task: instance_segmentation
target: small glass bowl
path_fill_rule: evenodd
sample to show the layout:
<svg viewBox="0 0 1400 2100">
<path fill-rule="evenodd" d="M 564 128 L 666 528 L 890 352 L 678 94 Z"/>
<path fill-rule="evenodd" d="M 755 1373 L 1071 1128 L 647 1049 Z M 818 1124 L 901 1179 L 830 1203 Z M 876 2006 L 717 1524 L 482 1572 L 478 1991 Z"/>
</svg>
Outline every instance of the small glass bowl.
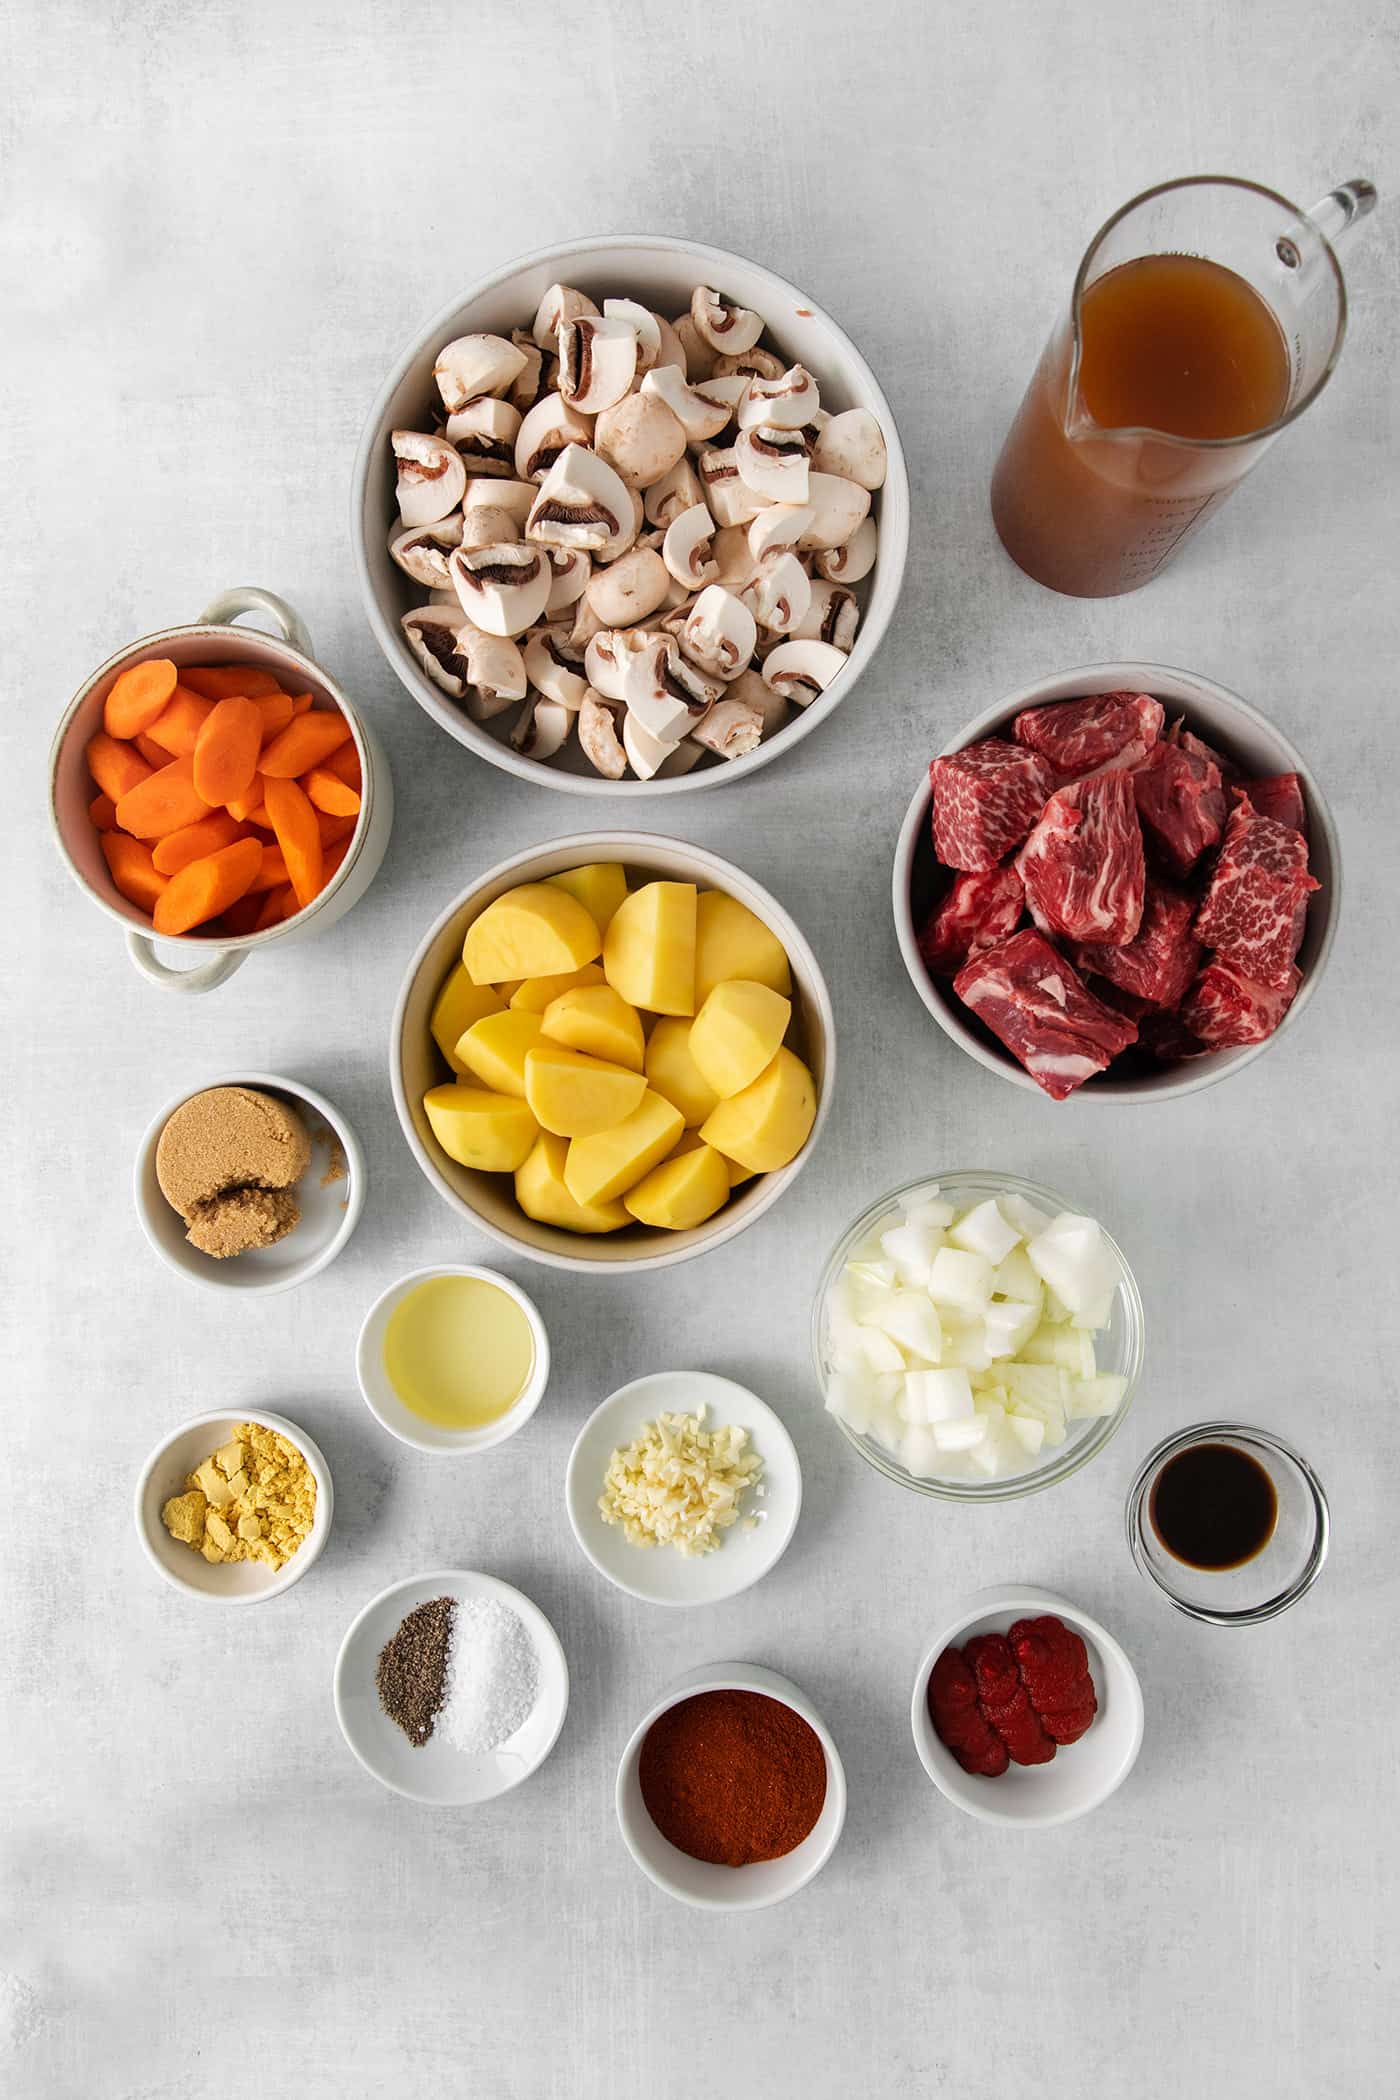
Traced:
<svg viewBox="0 0 1400 2100">
<path fill-rule="evenodd" d="M 1280 1614 L 1310 1590 L 1326 1559 L 1331 1534 L 1327 1499 L 1315 1472 L 1295 1449 L 1275 1434 L 1231 1422 L 1196 1424 L 1164 1440 L 1148 1456 L 1132 1484 L 1126 1510 L 1128 1540 L 1137 1566 L 1165 1595 L 1174 1608 L 1203 1623 L 1221 1626 L 1257 1625 Z M 1262 1466 L 1272 1482 L 1277 1500 L 1276 1524 L 1264 1547 L 1246 1563 L 1230 1569 L 1197 1568 L 1169 1553 L 1156 1532 L 1149 1507 L 1152 1488 L 1165 1465 L 1186 1450 L 1200 1444 L 1223 1444 L 1241 1451 Z"/>
<path fill-rule="evenodd" d="M 1006 1501 L 1045 1489 L 1068 1478 L 1100 1453 L 1118 1430 L 1132 1402 L 1145 1356 L 1145 1315 L 1137 1284 L 1121 1251 L 1105 1229 L 1104 1246 L 1118 1266 L 1119 1278 L 1109 1327 L 1093 1337 L 1099 1370 L 1126 1379 L 1125 1395 L 1114 1414 L 1071 1425 L 1065 1442 L 1018 1472 L 987 1480 L 915 1476 L 875 1439 L 855 1431 L 838 1416 L 833 1417 L 849 1442 L 877 1472 L 917 1493 L 938 1499 L 974 1503 Z M 1053 1216 L 1065 1210 L 1093 1214 L 1063 1195 L 1023 1178 L 990 1170 L 960 1170 L 924 1177 L 896 1188 L 868 1208 L 839 1240 L 824 1268 L 813 1305 L 812 1346 L 818 1382 L 825 1400 L 831 1373 L 825 1318 L 831 1289 L 856 1247 L 882 1222 L 893 1223 L 912 1201 L 940 1196 L 966 1207 L 990 1197 L 1017 1194 Z"/>
</svg>

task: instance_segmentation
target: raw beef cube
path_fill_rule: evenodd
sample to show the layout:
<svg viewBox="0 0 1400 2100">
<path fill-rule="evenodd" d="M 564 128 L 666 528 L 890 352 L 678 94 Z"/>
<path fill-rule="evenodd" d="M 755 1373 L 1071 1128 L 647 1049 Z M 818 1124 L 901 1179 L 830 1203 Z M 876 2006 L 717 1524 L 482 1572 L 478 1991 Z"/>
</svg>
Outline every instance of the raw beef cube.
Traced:
<svg viewBox="0 0 1400 2100">
<path fill-rule="evenodd" d="M 1252 779 L 1246 783 L 1245 792 L 1256 812 L 1306 836 L 1306 818 L 1300 778 L 1296 772 L 1285 773 Z"/>
<path fill-rule="evenodd" d="M 1130 768 L 1142 762 L 1159 738 L 1165 713 L 1157 699 L 1145 694 L 1116 692 L 1050 704 L 1023 711 L 1015 720 L 1012 731 L 1019 742 L 1043 754 L 1062 776 L 1078 778 L 1092 771 L 1114 767 Z"/>
<path fill-rule="evenodd" d="M 1227 807 L 1220 770 L 1215 761 L 1172 743 L 1159 743 L 1132 776 L 1137 809 L 1149 839 L 1174 874 L 1188 876 L 1203 852 L 1218 842 L 1225 827 Z"/>
<path fill-rule="evenodd" d="M 1320 886 L 1307 870 L 1307 843 L 1300 833 L 1256 812 L 1246 795 L 1237 793 L 1220 853 L 1196 920 L 1196 935 L 1245 977 L 1280 991 L 1287 989 L 1294 974 L 1293 963 L 1305 926 L 1307 896 Z"/>
<path fill-rule="evenodd" d="M 1288 982 L 1282 987 L 1260 983 L 1223 956 L 1215 956 L 1203 969 L 1179 1010 L 1179 1020 L 1206 1049 L 1242 1047 L 1266 1040 L 1277 1028 L 1291 1004 L 1301 981 L 1301 973 L 1290 963 Z"/>
<path fill-rule="evenodd" d="M 959 1649 L 949 1647 L 936 1661 L 929 1680 L 928 1705 L 935 1732 L 965 1771 L 981 1776 L 999 1776 L 1007 1769 L 1010 1759 L 1005 1745 L 989 1725 L 978 1704 L 975 1680 L 970 1666 Z"/>
<path fill-rule="evenodd" d="M 975 872 L 989 871 L 1025 838 L 1057 784 L 1053 768 L 1040 756 L 1006 740 L 987 739 L 953 754 L 932 760 L 930 770 L 933 804 L 933 838 L 937 857 L 947 867 Z"/>
<path fill-rule="evenodd" d="M 1053 1099 L 1062 1100 L 1136 1040 L 1137 1026 L 1093 997 L 1071 965 L 1040 934 L 1029 929 L 973 956 L 953 982 L 956 993 Z"/>
<path fill-rule="evenodd" d="M 1086 1732 L 1097 1710 L 1096 1693 L 1088 1667 L 1087 1649 L 1081 1636 L 1051 1615 L 1013 1623 L 1007 1636 L 1031 1702 L 1048 1736 L 1059 1745 L 1075 1742 Z"/>
<path fill-rule="evenodd" d="M 1008 937 L 1015 929 L 1024 908 L 1024 891 L 1020 877 L 1013 866 L 1001 866 L 983 873 L 960 872 L 940 904 L 931 913 L 918 939 L 921 956 L 932 974 L 953 974 L 972 952 Z"/>
<path fill-rule="evenodd" d="M 1165 1009 L 1179 1005 L 1201 965 L 1201 949 L 1191 930 L 1196 907 L 1194 899 L 1173 887 L 1149 877 L 1139 931 L 1131 942 L 1120 945 L 1082 943 L 1073 952 L 1078 970 L 1103 976 L 1121 990 Z"/>
<path fill-rule="evenodd" d="M 1032 916 L 1041 930 L 1075 940 L 1121 945 L 1135 938 L 1141 920 L 1145 888 L 1144 852 L 1131 775 L 1118 769 L 1077 781 L 1054 793 L 1016 860 Z"/>
</svg>

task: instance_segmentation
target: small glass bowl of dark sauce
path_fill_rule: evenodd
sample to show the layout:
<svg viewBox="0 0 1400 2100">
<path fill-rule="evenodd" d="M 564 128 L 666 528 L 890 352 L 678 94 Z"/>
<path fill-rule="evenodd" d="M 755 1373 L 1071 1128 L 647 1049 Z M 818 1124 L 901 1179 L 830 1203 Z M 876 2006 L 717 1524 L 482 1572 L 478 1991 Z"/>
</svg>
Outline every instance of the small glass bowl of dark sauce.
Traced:
<svg viewBox="0 0 1400 2100">
<path fill-rule="evenodd" d="M 1129 1543 L 1138 1566 L 1178 1610 L 1207 1623 L 1227 1626 L 1260 1623 L 1284 1611 L 1312 1587 L 1327 1555 L 1330 1527 L 1327 1500 L 1318 1478 L 1300 1454 L 1275 1434 L 1236 1423 L 1197 1424 L 1165 1440 L 1149 1455 L 1133 1483 L 1126 1508 Z"/>
</svg>

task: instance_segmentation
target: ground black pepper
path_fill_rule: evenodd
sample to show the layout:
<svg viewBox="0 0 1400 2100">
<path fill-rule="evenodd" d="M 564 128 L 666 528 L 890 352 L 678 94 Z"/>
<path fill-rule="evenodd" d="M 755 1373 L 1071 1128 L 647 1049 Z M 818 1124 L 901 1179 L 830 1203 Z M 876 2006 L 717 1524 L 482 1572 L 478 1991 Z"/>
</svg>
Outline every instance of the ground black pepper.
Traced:
<svg viewBox="0 0 1400 2100">
<path fill-rule="evenodd" d="M 430 1739 L 443 1698 L 455 1601 L 446 1595 L 420 1605 L 406 1617 L 379 1655 L 375 1679 L 382 1709 L 401 1729 L 418 1748 Z"/>
</svg>

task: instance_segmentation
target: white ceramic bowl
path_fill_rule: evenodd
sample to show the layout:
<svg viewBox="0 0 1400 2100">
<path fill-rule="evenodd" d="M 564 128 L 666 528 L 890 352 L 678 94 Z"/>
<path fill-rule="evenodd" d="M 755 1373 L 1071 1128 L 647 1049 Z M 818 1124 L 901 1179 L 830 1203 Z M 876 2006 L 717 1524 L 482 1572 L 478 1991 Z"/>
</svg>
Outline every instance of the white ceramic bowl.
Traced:
<svg viewBox="0 0 1400 2100">
<path fill-rule="evenodd" d="M 84 682 L 59 723 L 50 754 L 50 824 L 59 852 L 78 885 L 125 933 L 130 960 L 151 981 L 182 992 L 206 992 L 225 982 L 250 955 L 327 931 L 363 897 L 382 864 L 393 821 L 393 789 L 388 764 L 378 739 L 338 685 L 312 660 L 310 636 L 295 610 L 278 596 L 247 586 L 222 593 L 192 624 L 152 634 L 119 650 Z M 339 709 L 349 724 L 362 769 L 362 807 L 342 864 L 318 897 L 278 926 L 238 938 L 160 937 L 160 948 L 181 957 L 182 968 L 170 969 L 156 954 L 150 918 L 115 889 L 87 810 L 94 792 L 84 755 L 88 741 L 101 726 L 105 699 L 120 671 L 152 658 L 168 658 L 180 666 L 236 662 L 256 667 L 313 694 L 315 705 Z M 269 617 L 279 629 L 277 637 L 233 624 L 244 611 Z"/>
<path fill-rule="evenodd" d="M 741 779 L 796 747 L 848 695 L 873 657 L 894 612 L 903 577 L 909 529 L 909 489 L 904 457 L 889 404 L 864 359 L 837 324 L 795 287 L 764 268 L 733 254 L 665 236 L 615 236 L 582 240 L 533 252 L 479 280 L 437 315 L 398 359 L 375 400 L 361 439 L 353 478 L 351 532 L 367 616 L 384 655 L 413 698 L 450 736 L 491 763 L 530 781 L 581 795 L 680 794 Z M 393 563 L 386 542 L 396 511 L 390 432 L 397 427 L 422 427 L 436 394 L 431 371 L 440 347 L 466 331 L 501 332 L 529 325 L 544 291 L 560 280 L 595 296 L 632 296 L 670 316 L 687 309 L 694 286 L 706 282 L 764 316 L 769 339 L 783 356 L 806 364 L 818 380 L 824 406 L 834 411 L 864 406 L 880 421 L 889 454 L 887 480 L 871 506 L 879 527 L 879 559 L 860 591 L 865 608 L 848 666 L 813 704 L 745 759 L 708 762 L 675 779 L 608 781 L 594 772 L 572 741 L 566 761 L 546 764 L 520 757 L 507 742 L 511 713 L 486 726 L 474 723 L 426 676 L 402 637 L 400 618 L 425 597 Z"/>
<path fill-rule="evenodd" d="M 367 1178 L 363 1149 L 348 1121 L 325 1097 L 305 1083 L 275 1074 L 232 1072 L 183 1089 L 163 1106 L 145 1133 L 134 1164 L 134 1197 L 139 1220 L 151 1246 L 166 1265 L 190 1280 L 213 1289 L 265 1295 L 290 1289 L 324 1270 L 337 1258 L 356 1228 L 364 1206 Z M 162 1194 L 155 1169 L 160 1134 L 174 1112 L 195 1094 L 220 1086 L 246 1087 L 279 1096 L 301 1114 L 311 1141 L 311 1162 L 296 1191 L 302 1217 L 291 1232 L 273 1246 L 251 1250 L 239 1256 L 217 1260 L 189 1244 L 183 1220 Z"/>
<path fill-rule="evenodd" d="M 395 1105 L 409 1147 L 433 1187 L 468 1223 L 510 1249 L 552 1266 L 590 1273 L 638 1273 L 684 1261 L 739 1234 L 774 1205 L 811 1156 L 823 1129 L 834 1085 L 835 1027 L 830 997 L 813 951 L 797 925 L 776 899 L 734 865 L 696 846 L 645 832 L 619 831 L 573 835 L 518 854 L 494 867 L 449 904 L 430 928 L 409 964 L 391 1023 L 390 1072 Z M 651 879 L 686 880 L 733 895 L 767 924 L 783 944 L 792 967 L 794 1016 L 800 1021 L 799 1049 L 812 1071 L 817 1094 L 816 1118 L 805 1147 L 788 1166 L 740 1186 L 722 1210 L 701 1226 L 677 1232 L 635 1226 L 592 1238 L 539 1224 L 525 1216 L 515 1204 L 511 1176 L 480 1173 L 452 1162 L 435 1139 L 421 1105 L 426 1089 L 449 1075 L 428 1029 L 431 1010 L 441 984 L 460 957 L 466 930 L 487 906 L 510 888 L 597 861 L 624 862 L 632 874 Z"/>
<path fill-rule="evenodd" d="M 565 1653 L 548 1619 L 528 1597 L 502 1580 L 473 1571 L 452 1570 L 424 1573 L 391 1586 L 370 1601 L 351 1624 L 338 1652 L 333 1679 L 334 1710 L 346 1743 L 363 1768 L 387 1788 L 410 1799 L 433 1806 L 473 1806 L 494 1799 L 521 1784 L 545 1761 L 558 1737 L 568 1708 L 569 1676 Z M 534 1710 L 519 1730 L 495 1751 L 477 1754 L 462 1753 L 437 1734 L 422 1746 L 415 1746 L 379 1704 L 375 1672 L 380 1652 L 411 1611 L 444 1594 L 456 1599 L 493 1598 L 517 1613 L 534 1644 L 539 1664 L 539 1693 Z"/>
<path fill-rule="evenodd" d="M 831 1735 L 811 1701 L 789 1678 L 758 1665 L 740 1662 L 708 1665 L 691 1671 L 657 1699 L 633 1733 L 620 1762 L 616 1786 L 616 1811 L 623 1839 L 634 1861 L 655 1885 L 674 1898 L 698 1908 L 721 1911 L 746 1911 L 769 1907 L 795 1894 L 819 1873 L 834 1851 L 844 1823 L 847 1797 L 844 1768 Z M 827 1791 L 821 1812 L 808 1838 L 783 1858 L 733 1868 L 693 1859 L 664 1838 L 651 1819 L 642 1798 L 639 1776 L 640 1751 L 650 1727 L 668 1709 L 702 1692 L 725 1690 L 756 1692 L 786 1704 L 810 1726 L 821 1743 L 827 1766 Z"/>
<path fill-rule="evenodd" d="M 309 1571 L 329 1537 L 333 1513 L 333 1484 L 324 1455 L 306 1432 L 284 1416 L 251 1408 L 241 1408 L 198 1415 L 162 1440 L 148 1458 L 137 1481 L 134 1504 L 137 1533 L 148 1560 L 171 1586 L 208 1602 L 238 1605 L 257 1604 L 284 1593 Z M 302 1454 L 316 1482 L 316 1500 L 312 1531 L 281 1570 L 272 1570 L 260 1562 L 208 1564 L 196 1550 L 170 1537 L 160 1518 L 167 1499 L 184 1492 L 188 1476 L 204 1459 L 230 1441 L 239 1423 L 252 1422 L 283 1434 Z"/>
<path fill-rule="evenodd" d="M 1059 700 L 1119 690 L 1144 691 L 1162 700 L 1169 717 L 1180 712 L 1191 729 L 1255 776 L 1295 770 L 1303 783 L 1307 811 L 1310 870 L 1321 886 L 1308 900 L 1306 934 L 1297 960 L 1304 978 L 1280 1029 L 1262 1043 L 1126 1076 L 1109 1071 L 1075 1090 L 1069 1101 L 1095 1104 L 1166 1100 L 1198 1091 L 1240 1070 L 1264 1053 L 1297 1023 L 1317 988 L 1332 950 L 1343 891 L 1338 835 L 1319 786 L 1299 753 L 1263 715 L 1229 690 L 1197 674 L 1151 663 L 1116 662 L 1077 668 L 1034 683 L 989 707 L 940 749 L 940 757 L 1006 730 L 1021 710 Z M 898 839 L 892 875 L 893 915 L 901 953 L 915 991 L 945 1034 L 988 1071 L 1044 1099 L 1043 1091 L 1007 1050 L 977 1024 L 952 991 L 951 981 L 931 978 L 918 952 L 917 937 L 935 866 L 931 837 L 931 792 L 926 774 L 912 799 Z"/>
<path fill-rule="evenodd" d="M 1123 1783 L 1136 1761 L 1144 1730 L 1143 1700 L 1137 1674 L 1122 1647 L 1098 1622 L 1054 1592 L 1030 1586 L 997 1585 L 965 1598 L 936 1630 L 915 1675 L 910 1717 L 916 1749 L 927 1775 L 952 1804 L 981 1821 L 1027 1828 L 1046 1828 L 1072 1821 L 1100 1806 Z M 1017 1618 L 1053 1614 L 1083 1637 L 1099 1706 L 1091 1727 L 1077 1743 L 1059 1748 L 1050 1763 L 1029 1768 L 1013 1764 L 998 1778 L 967 1774 L 936 1736 L 927 1707 L 927 1687 L 934 1664 L 945 1649 L 983 1633 L 1006 1633 Z"/>
<path fill-rule="evenodd" d="M 783 1422 L 759 1397 L 731 1380 L 704 1372 L 667 1372 L 639 1378 L 613 1393 L 589 1417 L 575 1442 L 566 1473 L 565 1496 L 570 1523 L 579 1546 L 596 1569 L 620 1589 L 642 1600 L 665 1605 L 712 1604 L 734 1596 L 761 1580 L 781 1558 L 795 1530 L 802 1502 L 802 1477 L 797 1453 Z M 751 1488 L 743 1500 L 741 1520 L 724 1532 L 717 1550 L 688 1558 L 668 1547 L 643 1548 L 629 1544 L 620 1528 L 604 1522 L 598 1504 L 609 1459 L 615 1448 L 627 1445 L 660 1411 L 693 1414 L 704 1405 L 707 1430 L 730 1424 L 750 1431 L 750 1446 L 763 1459 L 762 1496 Z M 742 1528 L 749 1516 L 757 1521 L 753 1531 Z"/>
<path fill-rule="evenodd" d="M 522 1428 L 536 1410 L 550 1381 L 550 1347 L 543 1321 L 532 1299 L 509 1277 L 487 1268 L 446 1265 L 417 1270 L 395 1282 L 378 1298 L 366 1316 L 357 1342 L 356 1365 L 361 1392 L 371 1412 L 385 1429 L 403 1443 L 430 1454 L 469 1456 L 500 1445 Z M 390 1316 L 405 1296 L 424 1282 L 448 1276 L 474 1279 L 498 1288 L 517 1304 L 529 1323 L 534 1343 L 534 1366 L 527 1386 L 513 1406 L 497 1420 L 476 1429 L 453 1429 L 431 1423 L 405 1405 L 389 1377 L 384 1362 L 384 1340 Z"/>
</svg>

